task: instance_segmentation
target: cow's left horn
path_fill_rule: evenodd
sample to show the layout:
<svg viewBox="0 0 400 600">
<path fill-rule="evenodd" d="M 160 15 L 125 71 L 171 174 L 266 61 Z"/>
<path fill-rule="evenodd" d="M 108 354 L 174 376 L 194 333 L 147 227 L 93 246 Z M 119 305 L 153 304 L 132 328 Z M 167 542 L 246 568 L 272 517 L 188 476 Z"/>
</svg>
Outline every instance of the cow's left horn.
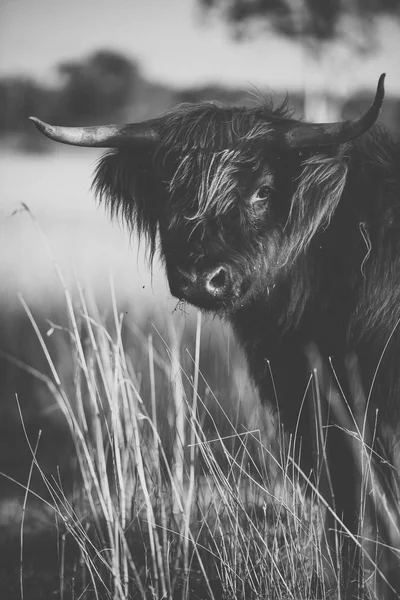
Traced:
<svg viewBox="0 0 400 600">
<path fill-rule="evenodd" d="M 131 147 L 137 145 L 148 144 L 152 144 L 158 141 L 159 136 L 155 128 L 151 122 L 136 123 L 120 125 L 113 125 L 82 127 L 63 127 L 50 125 L 42 121 L 35 117 L 30 117 L 40 132 L 49 138 L 62 143 L 79 146 L 110 148 Z"/>
<path fill-rule="evenodd" d="M 344 143 L 356 138 L 370 129 L 378 119 L 385 95 L 384 84 L 385 74 L 382 74 L 379 79 L 376 94 L 373 102 L 369 109 L 362 115 L 354 119 L 350 119 L 342 122 L 330 123 L 297 123 L 288 130 L 284 135 L 285 141 L 285 145 L 291 148 L 318 147 Z"/>
</svg>

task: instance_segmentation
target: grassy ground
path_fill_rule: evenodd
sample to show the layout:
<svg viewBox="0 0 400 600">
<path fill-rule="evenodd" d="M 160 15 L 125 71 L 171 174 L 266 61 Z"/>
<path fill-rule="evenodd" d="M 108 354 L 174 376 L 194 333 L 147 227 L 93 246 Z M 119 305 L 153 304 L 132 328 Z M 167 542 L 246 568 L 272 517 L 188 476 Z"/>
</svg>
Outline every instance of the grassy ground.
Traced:
<svg viewBox="0 0 400 600">
<path fill-rule="evenodd" d="M 14 398 L 20 426 L 14 429 L 24 437 L 25 469 L 17 477 L 10 467 L 2 476 L 11 491 L 2 503 L 1 597 L 37 600 L 41 598 L 84 599 L 172 598 L 277 599 L 341 598 L 335 559 L 327 552 L 322 528 L 327 506 L 309 481 L 302 479 L 270 414 L 260 407 L 249 382 L 245 384 L 243 363 L 234 347 L 228 352 L 222 333 L 209 346 L 209 329 L 214 323 L 203 324 L 200 313 L 182 320 L 182 315 L 147 318 L 140 326 L 129 320 L 112 295 L 110 314 L 106 318 L 80 289 L 74 300 L 65 287 L 65 317 L 62 325 L 53 321 L 39 322 L 21 297 L 21 303 L 47 367 L 41 369 L 8 356 L 8 360 L 47 390 L 48 403 L 44 408 L 43 429 L 35 429 L 18 394 Z M 379 574 L 380 564 L 368 562 L 369 581 L 363 581 L 366 597 L 377 597 L 371 582 Z M 58 438 L 43 441 L 55 422 Z"/>
<path fill-rule="evenodd" d="M 193 318 L 169 315 L 164 321 L 156 315 L 140 327 L 128 320 L 113 298 L 112 314 L 106 320 L 82 293 L 73 301 L 66 289 L 66 311 L 68 316 L 63 325 L 37 322 L 22 299 L 23 307 L 48 367 L 41 369 L 11 358 L 11 362 L 47 390 L 49 400 L 43 411 L 57 427 L 62 463 L 60 467 L 47 454 L 52 451 L 60 459 L 60 450 L 54 439 L 43 441 L 49 427 L 44 417 L 42 433 L 34 427 L 18 394 L 14 406 L 20 417 L 19 432 L 25 439 L 25 470 L 16 476 L 9 467 L 4 478 L 12 491 L 11 478 L 19 480 L 20 495 L 9 494 L 3 503 L 2 572 L 0 583 L 9 598 L 48 598 L 52 593 L 61 598 L 309 598 L 316 591 L 315 575 L 320 569 L 320 513 L 290 480 L 290 466 L 275 451 L 269 415 L 262 412 L 250 383 L 245 381 L 243 364 L 233 345 L 229 353 L 222 333 L 209 345 L 209 330 L 215 323 L 203 324 L 200 314 Z"/>
</svg>

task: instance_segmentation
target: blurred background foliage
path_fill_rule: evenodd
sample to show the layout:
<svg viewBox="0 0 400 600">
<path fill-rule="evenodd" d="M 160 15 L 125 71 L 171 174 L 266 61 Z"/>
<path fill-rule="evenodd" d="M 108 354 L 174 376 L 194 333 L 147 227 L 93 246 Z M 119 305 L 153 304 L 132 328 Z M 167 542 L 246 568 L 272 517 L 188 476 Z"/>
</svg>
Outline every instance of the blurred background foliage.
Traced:
<svg viewBox="0 0 400 600">
<path fill-rule="evenodd" d="M 302 100 L 302 112 L 309 121 L 337 121 L 346 113 L 346 117 L 353 116 L 352 109 L 355 105 L 354 100 L 350 106 L 346 106 L 349 96 L 354 96 L 352 64 L 356 56 L 360 57 L 370 55 L 379 49 L 379 20 L 385 16 L 400 22 L 400 3 L 396 0 L 242 0 L 199 0 L 207 15 L 215 11 L 226 20 L 235 37 L 239 41 L 255 35 L 264 35 L 277 34 L 301 45 L 308 72 L 319 72 L 323 83 L 322 88 L 318 90 L 305 78 Z M 395 125 L 399 117 L 395 115 L 394 122 L 389 118 L 388 124 Z"/>
<path fill-rule="evenodd" d="M 335 120 L 357 114 L 369 101 L 372 94 L 353 89 L 353 56 L 370 56 L 380 48 L 379 27 L 380 18 L 388 18 L 400 24 L 400 4 L 398 0 L 245 0 L 197 0 L 197 5 L 210 24 L 222 20 L 238 41 L 258 37 L 278 36 L 296 43 L 305 54 L 305 73 L 319 71 L 326 73 L 321 89 L 317 90 L 305 77 L 303 88 L 291 93 L 289 99 L 297 117 L 304 116 L 310 120 Z M 213 85 L 192 89 L 176 88 L 148 80 L 144 75 L 137 61 L 115 50 L 102 48 L 78 60 L 67 60 L 56 65 L 57 84 L 47 88 L 28 76 L 8 76 L 0 79 L 0 137 L 10 145 L 31 150 L 41 150 L 49 145 L 38 136 L 26 118 L 32 114 L 52 123 L 68 125 L 97 124 L 104 122 L 147 119 L 182 101 L 197 102 L 204 99 L 243 104 L 254 102 L 243 90 Z M 391 127 L 398 127 L 400 120 L 399 99 L 388 96 L 385 105 L 382 120 Z M 284 98 L 286 89 L 277 92 L 277 102 Z M 265 85 L 269 84 L 266 72 Z"/>
<path fill-rule="evenodd" d="M 49 88 L 26 76 L 8 76 L 0 79 L 0 142 L 9 147 L 34 151 L 49 149 L 52 145 L 43 136 L 39 136 L 28 119 L 31 114 L 48 122 L 65 125 L 82 125 L 141 120 L 153 117 L 181 102 L 198 102 L 204 100 L 213 100 L 228 104 L 254 105 L 254 91 L 209 84 L 203 86 L 178 89 L 148 80 L 143 74 L 137 62 L 115 51 L 103 49 L 84 57 L 79 61 L 66 61 L 56 66 L 58 84 Z M 343 100 L 338 117 L 348 117 L 356 115 L 366 107 L 374 94 L 365 90 L 360 90 L 355 94 Z M 398 128 L 400 123 L 400 98 L 388 96 L 385 102 L 382 119 L 389 127 Z M 297 119 L 306 114 L 307 90 L 289 93 L 289 106 L 294 109 Z M 286 97 L 286 90 L 282 89 L 272 96 L 277 105 Z M 330 98 L 328 89 L 325 101 L 338 104 L 337 96 Z M 262 97 L 262 91 L 256 93 Z"/>
<path fill-rule="evenodd" d="M 274 30 L 281 35 L 296 38 L 312 40 L 316 43 L 321 43 L 340 37 L 342 42 L 346 41 L 354 45 L 358 41 L 354 27 L 355 23 L 364 34 L 364 42 L 360 47 L 366 51 L 372 48 L 370 35 L 374 28 L 375 18 L 384 15 L 388 15 L 396 18 L 400 18 L 400 6 L 398 0 L 301 0 L 297 1 L 277 0 L 199 0 L 206 11 L 217 7 L 221 8 L 223 15 L 234 28 L 239 37 L 249 31 L 248 26 L 256 23 L 269 30 Z M 347 36 L 343 37 L 345 32 L 344 23 L 350 19 L 354 28 L 347 31 Z"/>
</svg>

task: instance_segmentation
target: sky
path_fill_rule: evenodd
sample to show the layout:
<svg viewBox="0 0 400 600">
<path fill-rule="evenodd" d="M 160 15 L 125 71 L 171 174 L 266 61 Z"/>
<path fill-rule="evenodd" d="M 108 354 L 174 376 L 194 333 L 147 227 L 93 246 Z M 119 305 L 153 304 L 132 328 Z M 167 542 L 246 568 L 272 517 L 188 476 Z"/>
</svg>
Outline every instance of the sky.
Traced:
<svg viewBox="0 0 400 600">
<path fill-rule="evenodd" d="M 297 45 L 282 40 L 272 35 L 263 35 L 244 43 L 235 41 L 226 24 L 216 14 L 206 18 L 202 17 L 196 0 L 0 0 L 0 75 L 19 73 L 29 74 L 43 82 L 55 81 L 56 74 L 55 65 L 63 60 L 81 59 L 99 48 L 118 50 L 139 61 L 145 75 L 149 78 L 176 86 L 200 85 L 206 82 L 239 86 L 247 89 L 253 86 L 266 86 L 273 90 L 282 89 L 301 89 L 305 79 L 317 87 L 328 77 L 333 86 L 338 82 L 350 88 L 374 88 L 381 72 L 387 72 L 387 93 L 400 94 L 399 60 L 400 46 L 400 29 L 389 21 L 382 26 L 379 36 L 383 49 L 359 60 L 341 48 L 333 52 L 334 60 L 325 64 L 319 72 L 304 61 L 304 55 Z"/>
</svg>

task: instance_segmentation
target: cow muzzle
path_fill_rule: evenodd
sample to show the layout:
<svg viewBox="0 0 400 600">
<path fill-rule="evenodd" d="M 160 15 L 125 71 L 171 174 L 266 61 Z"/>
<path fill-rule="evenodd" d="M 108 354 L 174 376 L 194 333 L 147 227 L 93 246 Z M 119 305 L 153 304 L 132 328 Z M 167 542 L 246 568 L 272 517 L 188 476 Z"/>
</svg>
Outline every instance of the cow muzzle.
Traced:
<svg viewBox="0 0 400 600">
<path fill-rule="evenodd" d="M 171 293 L 176 297 L 202 308 L 217 308 L 221 303 L 228 302 L 236 297 L 236 292 L 231 269 L 226 265 L 219 265 L 211 269 L 199 271 L 194 269 L 188 270 L 177 267 L 174 272 L 169 274 L 169 282 Z"/>
</svg>

